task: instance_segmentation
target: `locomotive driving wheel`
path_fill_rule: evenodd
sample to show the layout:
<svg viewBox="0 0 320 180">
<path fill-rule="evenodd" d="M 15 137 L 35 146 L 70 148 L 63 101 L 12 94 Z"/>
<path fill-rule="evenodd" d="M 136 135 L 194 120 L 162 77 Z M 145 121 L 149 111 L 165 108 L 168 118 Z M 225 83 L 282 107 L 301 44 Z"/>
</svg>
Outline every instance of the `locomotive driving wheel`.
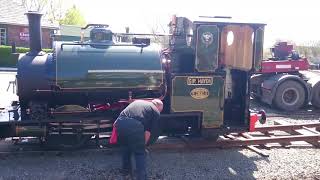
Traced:
<svg viewBox="0 0 320 180">
<path fill-rule="evenodd" d="M 86 145 L 87 142 L 91 139 L 92 135 L 90 134 L 83 134 L 83 127 L 80 122 L 72 123 L 71 124 L 59 122 L 61 123 L 51 123 L 49 124 L 50 128 L 48 135 L 45 137 L 43 142 L 42 143 L 47 149 L 68 150 L 72 150 L 81 148 Z M 75 111 L 80 112 L 87 112 L 89 111 L 85 108 L 78 105 L 65 105 L 59 107 L 55 109 L 55 112 L 66 113 L 71 113 Z M 77 116 L 73 115 L 70 117 L 74 118 Z"/>
</svg>

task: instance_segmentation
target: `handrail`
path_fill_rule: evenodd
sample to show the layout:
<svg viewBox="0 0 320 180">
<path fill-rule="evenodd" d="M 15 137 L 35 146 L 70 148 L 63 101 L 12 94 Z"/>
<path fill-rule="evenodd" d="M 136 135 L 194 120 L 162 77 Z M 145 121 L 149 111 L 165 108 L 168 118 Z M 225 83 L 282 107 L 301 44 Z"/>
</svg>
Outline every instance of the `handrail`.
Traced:
<svg viewBox="0 0 320 180">
<path fill-rule="evenodd" d="M 120 35 L 125 36 L 123 35 L 132 36 L 177 36 L 179 35 L 169 34 L 164 34 L 150 33 L 113 33 L 114 35 L 118 35 L 122 36 Z"/>
<path fill-rule="evenodd" d="M 86 26 L 81 28 L 81 30 L 84 30 L 88 28 L 89 27 L 93 27 L 91 26 L 96 27 L 106 28 L 110 26 L 106 24 L 87 24 Z"/>
<path fill-rule="evenodd" d="M 82 45 L 99 46 L 134 46 L 143 48 L 144 47 L 149 46 L 146 44 L 110 44 L 94 43 L 62 43 L 61 46 L 61 50 L 63 50 L 63 46 L 79 45 L 83 46 Z"/>
</svg>

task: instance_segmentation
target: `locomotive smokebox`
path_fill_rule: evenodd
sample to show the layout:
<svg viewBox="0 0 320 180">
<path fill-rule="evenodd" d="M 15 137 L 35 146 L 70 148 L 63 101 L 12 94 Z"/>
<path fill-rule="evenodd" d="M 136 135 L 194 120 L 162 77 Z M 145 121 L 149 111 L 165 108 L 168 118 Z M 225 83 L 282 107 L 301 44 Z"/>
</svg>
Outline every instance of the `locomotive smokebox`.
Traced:
<svg viewBox="0 0 320 180">
<path fill-rule="evenodd" d="M 42 50 L 42 39 L 41 22 L 41 18 L 42 14 L 38 12 L 32 11 L 30 11 L 26 13 L 26 14 L 28 18 L 29 26 L 29 39 L 30 51 L 28 54 L 28 55 L 33 56 L 37 56 Z"/>
</svg>

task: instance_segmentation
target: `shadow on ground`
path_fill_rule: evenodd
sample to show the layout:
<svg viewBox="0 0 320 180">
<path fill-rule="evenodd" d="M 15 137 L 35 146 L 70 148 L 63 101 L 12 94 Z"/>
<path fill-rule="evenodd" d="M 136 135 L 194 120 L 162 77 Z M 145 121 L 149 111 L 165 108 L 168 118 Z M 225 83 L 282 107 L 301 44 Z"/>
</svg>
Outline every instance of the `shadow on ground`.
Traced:
<svg viewBox="0 0 320 180">
<path fill-rule="evenodd" d="M 72 152 L 66 152 L 57 155 L 53 154 L 23 155 L 0 155 L 0 179 L 89 179 L 122 179 L 119 169 L 120 165 L 120 154 L 117 152 L 91 152 L 76 151 Z M 254 179 L 253 174 L 257 169 L 255 162 L 261 160 L 267 161 L 269 160 L 259 156 L 248 157 L 242 154 L 240 149 L 211 149 L 211 150 L 177 152 L 149 152 L 147 160 L 149 179 L 171 179 L 175 180 L 178 179 L 191 180 L 195 179 L 199 180 L 216 179 Z"/>
</svg>

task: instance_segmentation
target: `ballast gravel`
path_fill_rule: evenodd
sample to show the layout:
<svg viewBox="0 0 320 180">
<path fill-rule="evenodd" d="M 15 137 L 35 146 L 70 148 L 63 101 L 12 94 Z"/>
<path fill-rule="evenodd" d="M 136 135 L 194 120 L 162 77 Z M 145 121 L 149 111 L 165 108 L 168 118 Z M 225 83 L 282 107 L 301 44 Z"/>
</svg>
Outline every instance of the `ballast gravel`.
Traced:
<svg viewBox="0 0 320 180">
<path fill-rule="evenodd" d="M 320 149 L 305 147 L 287 149 L 283 148 L 275 148 L 266 151 L 271 156 L 267 157 L 263 157 L 249 150 L 236 148 L 230 149 L 215 149 L 195 151 L 172 152 L 166 151 L 149 152 L 147 160 L 149 179 L 173 180 L 224 179 L 320 179 Z M 45 179 L 60 180 L 105 179 L 109 180 L 124 179 L 119 172 L 120 162 L 120 154 L 116 152 L 102 151 L 77 151 L 73 152 L 65 152 L 61 154 L 34 154 L 30 155 L 18 154 L 0 154 L 0 180 L 25 180 Z"/>
</svg>

